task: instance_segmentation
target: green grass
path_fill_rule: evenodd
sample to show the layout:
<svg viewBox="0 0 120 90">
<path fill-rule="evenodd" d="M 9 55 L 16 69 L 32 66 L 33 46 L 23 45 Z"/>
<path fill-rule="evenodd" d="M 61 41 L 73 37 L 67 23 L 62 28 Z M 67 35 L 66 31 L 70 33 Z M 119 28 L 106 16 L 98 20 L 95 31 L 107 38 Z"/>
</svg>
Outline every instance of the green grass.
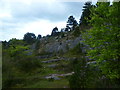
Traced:
<svg viewBox="0 0 120 90">
<path fill-rule="evenodd" d="M 14 85 L 14 86 L 11 87 L 18 88 L 60 88 L 69 87 L 69 81 L 65 78 L 67 77 L 59 77 L 63 79 L 59 80 L 50 81 L 45 79 L 42 77 L 48 76 L 50 74 L 65 74 L 65 72 L 61 70 L 58 71 L 59 68 L 63 68 L 61 65 L 67 64 L 68 62 L 69 61 L 62 60 L 61 61 L 50 63 L 43 63 L 43 67 L 42 68 L 38 68 L 35 70 L 34 70 L 27 74 L 25 74 L 25 81 L 23 83 L 19 84 L 19 83 Z M 59 67 L 56 68 L 58 69 L 54 69 L 52 68 L 46 67 L 47 65 L 51 65 L 52 64 L 58 64 L 59 66 Z M 42 60 L 42 61 L 47 60 L 49 60 L 56 57 L 51 57 L 53 58 L 43 59 Z"/>
<path fill-rule="evenodd" d="M 53 68 L 50 69 L 54 70 L 59 70 L 55 73 L 61 73 L 65 74 L 63 73 L 73 72 L 71 71 L 70 71 L 68 66 L 69 66 L 70 61 L 62 60 L 61 61 L 49 63 L 45 63 L 44 62 L 43 67 L 50 68 L 46 66 L 54 64 L 58 65 L 57 66 Z M 58 71 L 59 71 L 60 72 L 58 72 Z"/>
<path fill-rule="evenodd" d="M 51 74 L 63 74 L 68 73 L 61 69 L 64 68 L 63 65 L 67 65 L 69 62 L 70 61 L 62 60 L 61 61 L 49 63 L 42 63 L 42 67 L 39 68 L 39 67 L 35 69 L 30 71 L 31 72 L 24 72 L 20 70 L 20 71 L 14 67 L 13 70 L 14 74 L 13 77 L 14 75 L 13 80 L 14 80 L 13 83 L 15 83 L 11 86 L 9 87 L 18 88 L 60 88 L 69 87 L 69 80 L 68 82 L 67 77 L 59 77 L 63 79 L 59 80 L 55 80 L 53 81 L 47 80 L 43 77 L 48 76 Z M 39 61 L 46 61 L 54 59 L 55 59 L 59 58 L 57 56 L 53 56 L 53 57 L 45 59 L 39 59 Z M 52 65 L 53 64 L 58 64 L 58 67 L 54 68 L 50 68 L 46 66 L 48 65 Z M 19 79 L 20 81 L 20 82 L 18 81 Z M 69 67 L 64 67 L 67 68 Z"/>
<path fill-rule="evenodd" d="M 69 61 L 61 60 L 60 61 L 49 63 L 44 63 L 43 65 L 45 66 L 55 64 L 68 64 Z"/>
<path fill-rule="evenodd" d="M 67 79 L 64 79 L 60 80 L 56 80 L 52 81 L 46 80 L 42 80 L 29 85 L 24 87 L 25 88 L 60 88 L 69 87 L 69 83 Z"/>
<path fill-rule="evenodd" d="M 68 61 L 62 60 L 61 61 L 49 63 L 42 63 L 43 67 L 39 68 L 37 68 L 33 70 L 28 73 L 23 72 L 16 69 L 13 71 L 15 71 L 14 76 L 16 77 L 12 78 L 16 80 L 13 81 L 18 82 L 10 87 L 17 88 L 60 88 L 69 87 L 69 82 L 66 77 L 59 77 L 63 79 L 59 80 L 55 80 L 53 81 L 47 80 L 43 77 L 50 75 L 51 74 L 63 74 L 67 73 L 62 70 L 57 70 L 63 68 L 61 65 L 65 65 L 68 64 Z M 57 64 L 60 66 L 56 68 L 52 68 L 46 67 L 44 66 L 50 65 L 52 64 Z M 53 58 L 43 59 L 42 60 L 42 61 L 46 60 L 50 60 L 54 58 L 57 58 L 55 57 L 51 57 Z M 20 80 L 21 82 L 20 84 L 17 80 Z M 15 79 L 17 78 L 19 78 L 19 79 Z"/>
<path fill-rule="evenodd" d="M 40 74 L 44 75 L 55 74 L 61 74 L 65 72 L 61 71 L 58 71 L 54 69 L 50 68 L 45 68 L 45 70 Z"/>
<path fill-rule="evenodd" d="M 13 86 L 11 87 L 14 88 L 59 88 L 68 87 L 69 82 L 68 81 L 65 77 L 59 77 L 63 79 L 59 80 L 57 80 L 51 81 L 47 80 L 44 78 L 42 77 L 48 76 L 50 74 L 61 74 L 64 72 L 58 72 L 52 69 L 48 68 L 46 69 L 44 69 L 46 70 L 39 73 L 37 73 L 25 74 L 25 77 L 21 77 L 21 79 L 25 79 L 25 81 L 21 83 L 17 83 Z"/>
</svg>

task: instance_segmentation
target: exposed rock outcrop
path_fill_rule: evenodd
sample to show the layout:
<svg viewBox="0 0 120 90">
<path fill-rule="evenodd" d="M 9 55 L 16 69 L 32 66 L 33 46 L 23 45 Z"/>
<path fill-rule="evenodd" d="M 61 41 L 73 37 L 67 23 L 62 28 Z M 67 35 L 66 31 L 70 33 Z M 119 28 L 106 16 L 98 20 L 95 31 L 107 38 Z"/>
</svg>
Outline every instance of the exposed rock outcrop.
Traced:
<svg viewBox="0 0 120 90">
<path fill-rule="evenodd" d="M 48 53 L 58 52 L 62 52 L 60 51 L 65 52 L 69 49 L 73 48 L 80 42 L 81 38 L 82 37 L 78 37 L 74 39 L 62 40 L 57 39 L 59 38 L 55 39 L 55 38 L 52 40 L 41 39 L 41 43 L 39 52 L 42 52 L 44 49 L 44 52 L 50 52 Z M 45 43 L 46 40 L 47 43 Z"/>
</svg>

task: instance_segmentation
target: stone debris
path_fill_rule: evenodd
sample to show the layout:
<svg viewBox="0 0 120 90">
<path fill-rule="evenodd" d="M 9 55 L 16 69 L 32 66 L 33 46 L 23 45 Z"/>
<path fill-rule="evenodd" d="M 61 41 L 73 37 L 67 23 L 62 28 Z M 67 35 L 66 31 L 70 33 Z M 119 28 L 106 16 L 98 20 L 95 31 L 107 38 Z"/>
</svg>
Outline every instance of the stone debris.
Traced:
<svg viewBox="0 0 120 90">
<path fill-rule="evenodd" d="M 96 61 L 90 61 L 92 62 L 87 62 L 87 65 L 94 64 L 96 64 Z"/>
<path fill-rule="evenodd" d="M 50 74 L 50 75 L 45 77 L 45 79 L 50 79 L 59 80 L 62 79 L 58 77 L 60 76 L 65 77 L 65 76 L 69 76 L 75 73 L 73 72 L 65 74 Z"/>
<path fill-rule="evenodd" d="M 46 61 L 40 61 L 43 63 L 48 63 L 57 62 L 63 60 L 68 61 L 72 60 L 76 60 L 78 58 L 75 57 L 71 58 L 61 57 L 63 58 L 54 59 Z"/>
<path fill-rule="evenodd" d="M 52 59 L 54 60 L 42 61 L 42 63 L 50 63 L 60 61 L 62 59 Z"/>
<path fill-rule="evenodd" d="M 44 78 L 46 79 L 50 79 L 58 80 L 62 79 L 57 76 L 48 76 L 46 77 Z"/>
</svg>

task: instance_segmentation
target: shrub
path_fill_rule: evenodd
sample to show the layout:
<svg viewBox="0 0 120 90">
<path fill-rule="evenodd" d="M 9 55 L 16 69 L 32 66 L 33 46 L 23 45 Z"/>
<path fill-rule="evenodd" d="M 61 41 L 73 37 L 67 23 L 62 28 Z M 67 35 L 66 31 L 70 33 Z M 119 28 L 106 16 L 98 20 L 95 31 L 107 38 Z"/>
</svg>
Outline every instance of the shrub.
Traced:
<svg viewBox="0 0 120 90">
<path fill-rule="evenodd" d="M 80 44 L 78 44 L 73 48 L 69 50 L 69 53 L 73 55 L 75 55 L 82 54 L 82 50 L 81 47 L 82 49 L 82 44 L 78 43 Z"/>
<path fill-rule="evenodd" d="M 37 58 L 34 57 L 36 56 L 24 56 L 26 57 L 22 58 L 19 60 L 18 61 L 16 64 L 16 67 L 25 72 L 29 72 L 39 67 L 41 68 L 42 66 L 40 62 Z"/>
</svg>

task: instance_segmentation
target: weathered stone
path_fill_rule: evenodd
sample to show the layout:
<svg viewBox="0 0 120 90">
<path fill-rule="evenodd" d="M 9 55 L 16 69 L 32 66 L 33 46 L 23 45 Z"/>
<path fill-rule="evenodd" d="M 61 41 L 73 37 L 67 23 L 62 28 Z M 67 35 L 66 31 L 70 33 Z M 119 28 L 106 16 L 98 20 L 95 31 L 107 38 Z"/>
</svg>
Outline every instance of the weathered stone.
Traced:
<svg viewBox="0 0 120 90">
<path fill-rule="evenodd" d="M 62 79 L 57 77 L 59 76 L 63 76 L 61 77 L 69 76 L 75 73 L 73 72 L 65 74 L 50 74 L 50 75 L 45 77 L 45 79 L 50 79 L 59 80 Z"/>
<path fill-rule="evenodd" d="M 42 63 L 50 63 L 60 61 L 62 59 L 52 59 L 54 60 L 42 61 Z"/>
<path fill-rule="evenodd" d="M 62 79 L 56 76 L 54 76 L 53 79 L 55 80 L 59 80 Z"/>
<path fill-rule="evenodd" d="M 59 44 L 61 43 L 55 40 L 54 41 L 54 42 L 47 43 L 46 45 L 41 48 L 44 48 L 46 52 L 52 52 L 50 53 L 54 52 L 58 52 L 62 50 L 64 52 L 68 51 L 67 50 L 67 47 L 65 46 L 69 46 L 69 48 L 73 48 L 80 42 L 81 38 L 82 37 L 79 37 L 73 40 L 71 39 L 70 41 L 70 39 L 60 42 L 63 44 Z M 53 49 L 53 47 L 54 47 L 54 48 Z"/>
<path fill-rule="evenodd" d="M 57 76 L 53 76 L 55 75 L 51 76 L 46 76 L 45 79 L 50 79 L 59 80 L 62 79 Z"/>
<path fill-rule="evenodd" d="M 96 64 L 96 61 L 90 61 L 92 62 L 87 62 L 87 65 L 94 64 Z"/>
<path fill-rule="evenodd" d="M 51 64 L 53 65 L 51 65 L 46 66 L 50 68 L 54 68 L 58 65 L 54 64 Z"/>
</svg>

